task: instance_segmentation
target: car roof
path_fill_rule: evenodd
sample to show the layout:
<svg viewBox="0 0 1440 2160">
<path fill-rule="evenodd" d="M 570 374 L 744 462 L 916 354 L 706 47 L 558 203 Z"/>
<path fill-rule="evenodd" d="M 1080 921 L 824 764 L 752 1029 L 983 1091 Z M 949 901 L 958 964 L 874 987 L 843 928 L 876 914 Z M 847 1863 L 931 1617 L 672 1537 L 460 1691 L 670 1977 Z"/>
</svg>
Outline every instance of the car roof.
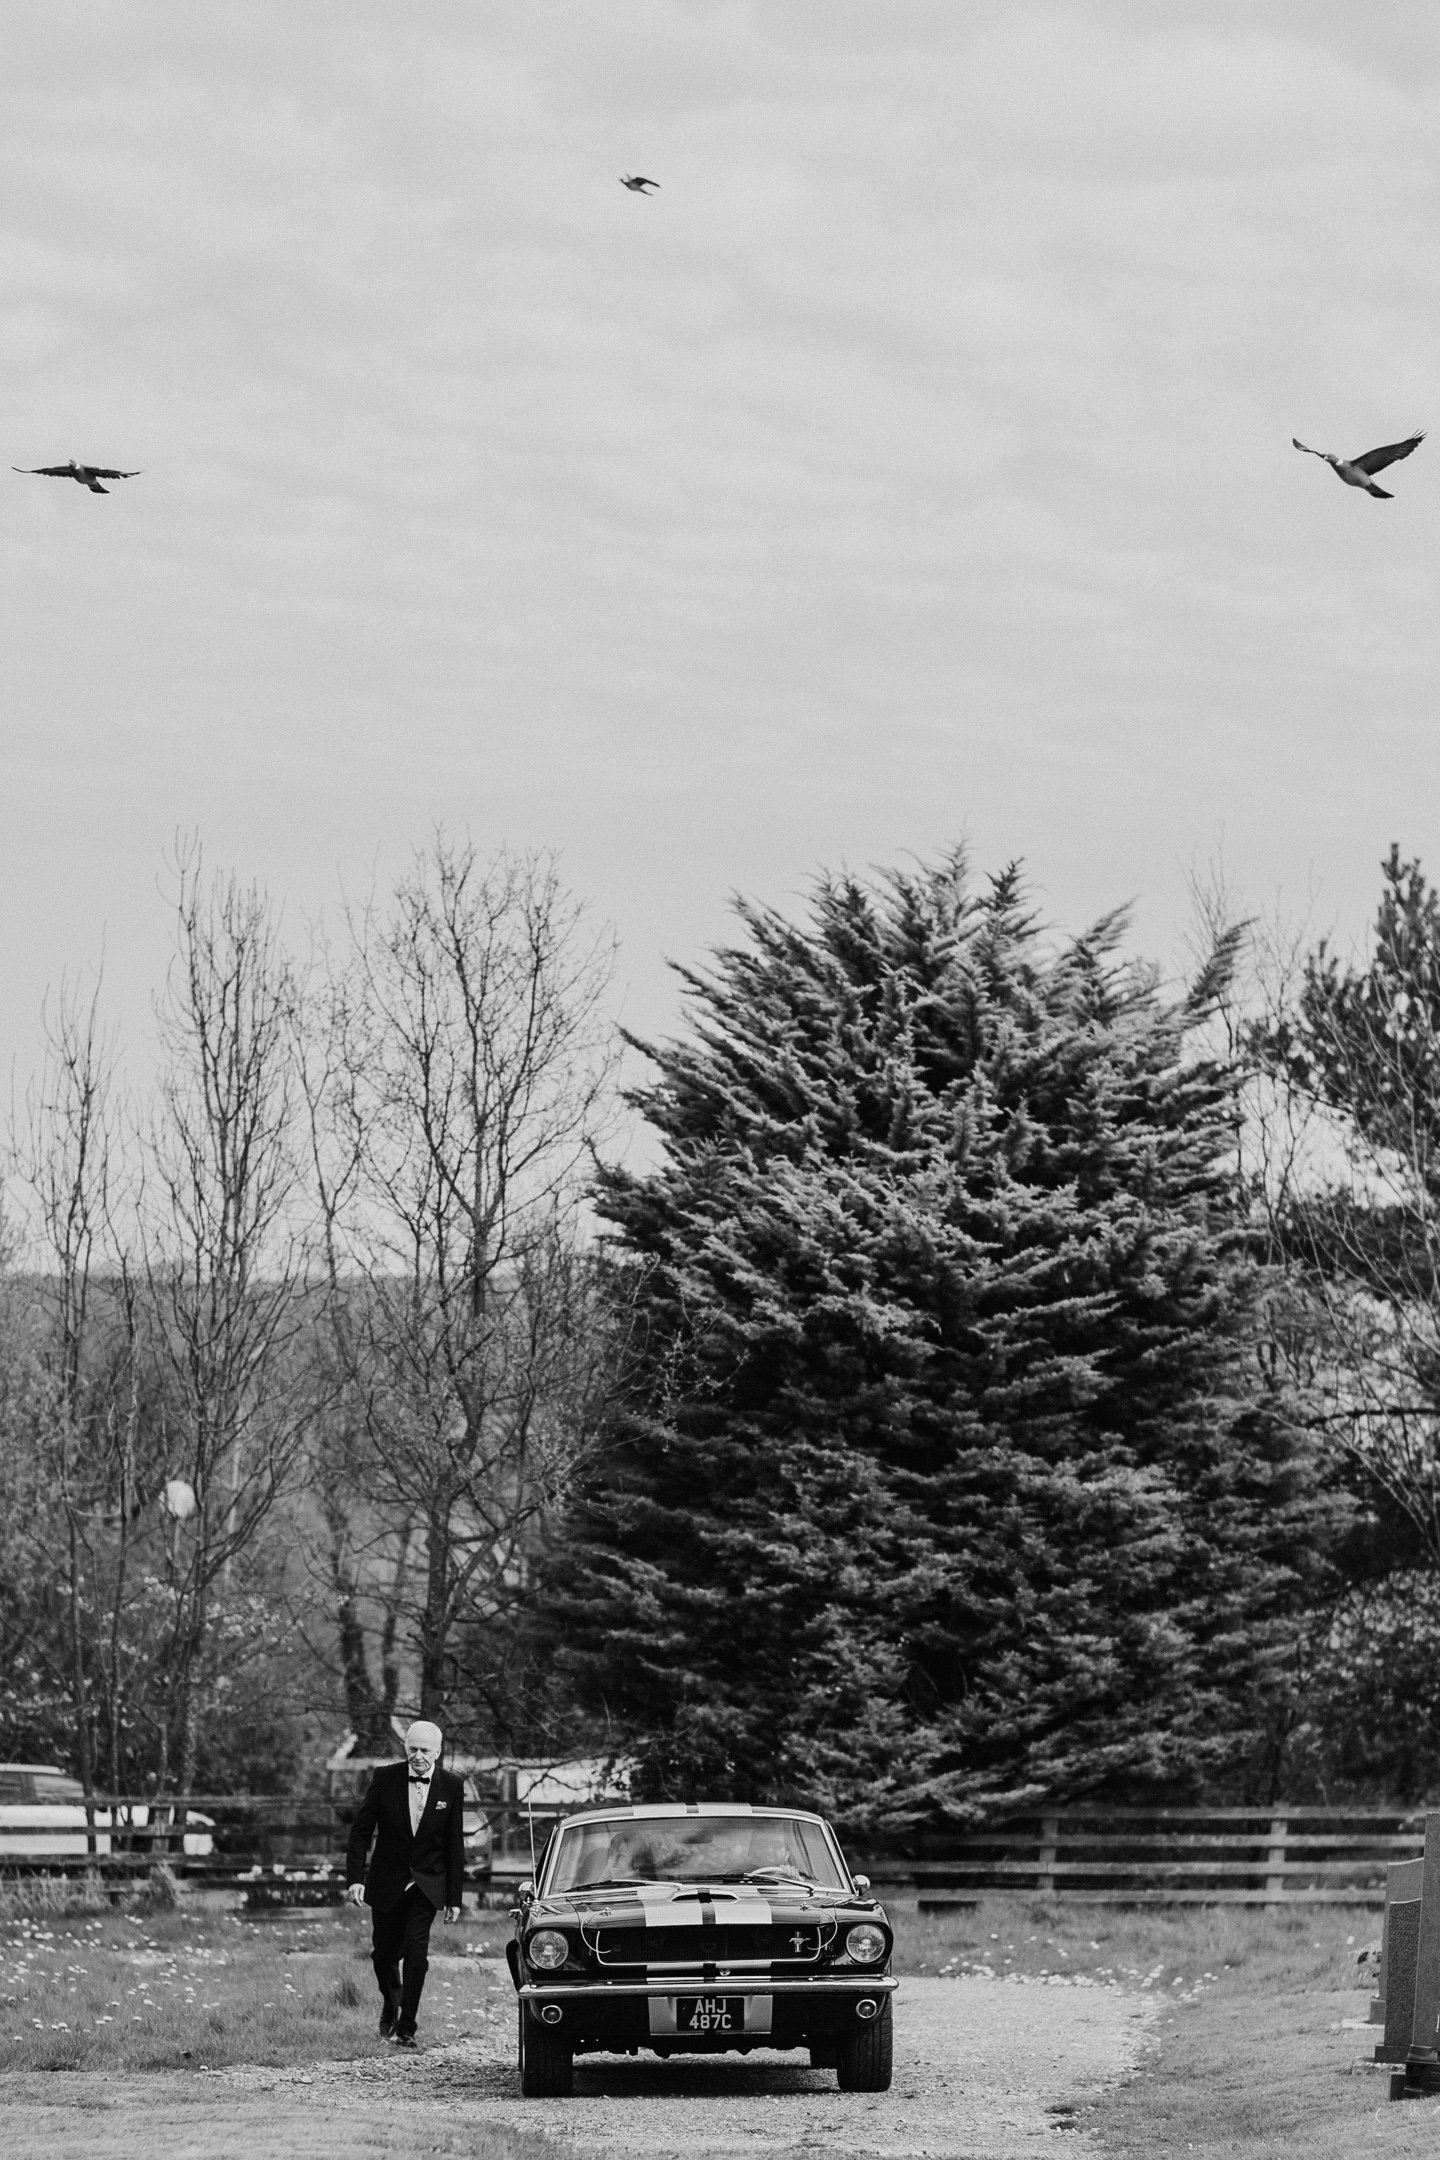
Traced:
<svg viewBox="0 0 1440 2160">
<path fill-rule="evenodd" d="M 754 1806 L 748 1803 L 703 1802 L 697 1803 L 638 1805 L 585 1810 L 564 1818 L 561 1828 L 603 1821 L 673 1819 L 713 1817 L 741 1817 L 799 1819 L 824 1825 L 824 1818 L 810 1811 L 799 1809 Z"/>
<path fill-rule="evenodd" d="M 40 1772 L 62 1776 L 70 1776 L 61 1766 L 50 1763 L 18 1762 L 0 1762 L 0 1772 L 15 1771 L 31 1773 Z"/>
</svg>

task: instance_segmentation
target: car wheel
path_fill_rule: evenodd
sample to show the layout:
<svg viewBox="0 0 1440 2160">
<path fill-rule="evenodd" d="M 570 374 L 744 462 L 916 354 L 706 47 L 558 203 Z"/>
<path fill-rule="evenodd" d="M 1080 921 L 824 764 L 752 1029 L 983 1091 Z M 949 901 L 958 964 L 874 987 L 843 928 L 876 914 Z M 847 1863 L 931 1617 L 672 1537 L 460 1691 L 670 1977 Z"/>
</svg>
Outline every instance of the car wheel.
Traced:
<svg viewBox="0 0 1440 2160">
<path fill-rule="evenodd" d="M 569 2043 L 528 2015 L 523 2004 L 519 2005 L 518 2061 L 522 2096 L 567 2098 L 573 2095 L 573 2050 Z"/>
<path fill-rule="evenodd" d="M 891 2000 L 886 1996 L 879 2015 L 869 2022 L 839 2036 L 836 2051 L 837 2082 L 841 2091 L 888 2091 L 892 2081 L 893 2047 L 893 2020 Z"/>
</svg>

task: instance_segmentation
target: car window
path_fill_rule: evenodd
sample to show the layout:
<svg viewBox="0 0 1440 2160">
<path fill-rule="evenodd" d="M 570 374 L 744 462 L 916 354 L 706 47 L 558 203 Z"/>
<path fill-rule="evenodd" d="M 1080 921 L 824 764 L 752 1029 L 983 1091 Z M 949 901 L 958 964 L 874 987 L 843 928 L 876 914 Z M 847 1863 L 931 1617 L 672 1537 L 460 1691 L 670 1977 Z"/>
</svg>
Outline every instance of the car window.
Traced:
<svg viewBox="0 0 1440 2160">
<path fill-rule="evenodd" d="M 846 1887 L 828 1842 L 819 1824 L 799 1818 L 772 1816 L 641 1817 L 565 1825 L 546 1888 L 550 1894 L 609 1882 L 736 1880 L 757 1871 L 787 1874 L 830 1890 Z"/>
<path fill-rule="evenodd" d="M 28 1774 L 22 1772 L 0 1769 L 0 1805 L 24 1803 L 30 1799 L 30 1780 Z"/>
<path fill-rule="evenodd" d="M 36 1773 L 33 1778 L 34 1798 L 38 1803 L 84 1803 L 84 1791 L 80 1782 L 68 1777 L 54 1774 Z"/>
</svg>

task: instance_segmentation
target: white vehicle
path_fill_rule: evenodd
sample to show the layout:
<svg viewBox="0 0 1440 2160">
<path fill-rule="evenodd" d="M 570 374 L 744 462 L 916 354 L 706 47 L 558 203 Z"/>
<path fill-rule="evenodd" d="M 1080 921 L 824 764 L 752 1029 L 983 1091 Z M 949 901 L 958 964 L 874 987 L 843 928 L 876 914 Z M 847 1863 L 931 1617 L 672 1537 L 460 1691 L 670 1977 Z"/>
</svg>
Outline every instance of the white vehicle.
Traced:
<svg viewBox="0 0 1440 2160">
<path fill-rule="evenodd" d="M 0 1861 L 7 1857 L 83 1856 L 90 1850 L 82 1785 L 53 1764 L 0 1763 Z M 112 1828 L 122 1850 L 132 1845 L 127 1830 L 147 1827 L 151 1808 L 144 1804 L 120 1809 L 117 1823 L 108 1805 L 95 1807 L 95 1853 L 107 1857 L 112 1851 Z M 210 1818 L 191 1812 L 189 1822 L 203 1827 L 185 1831 L 184 1850 L 187 1855 L 207 1855 L 214 1849 Z M 134 1840 L 141 1847 L 148 1841 Z"/>
</svg>

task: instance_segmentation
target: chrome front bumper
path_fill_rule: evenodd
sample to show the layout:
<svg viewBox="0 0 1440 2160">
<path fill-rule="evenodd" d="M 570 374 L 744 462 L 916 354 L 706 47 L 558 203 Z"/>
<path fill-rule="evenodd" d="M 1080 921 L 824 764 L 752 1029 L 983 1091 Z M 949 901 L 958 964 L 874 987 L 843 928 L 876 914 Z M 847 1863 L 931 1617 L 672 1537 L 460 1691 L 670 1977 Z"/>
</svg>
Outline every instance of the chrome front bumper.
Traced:
<svg viewBox="0 0 1440 2160">
<path fill-rule="evenodd" d="M 670 1976 L 658 1981 L 634 1982 L 589 1981 L 521 1984 L 518 1993 L 521 2000 L 630 1997 L 673 1997 L 684 1995 L 772 1996 L 779 1994 L 855 1994 L 865 1996 L 894 1992 L 899 1986 L 898 1977 L 888 1976 L 865 1977 L 855 1973 L 838 1977 L 814 1977 L 802 1979 L 762 1979 L 754 1975 L 730 1975 L 708 1980 Z"/>
</svg>

